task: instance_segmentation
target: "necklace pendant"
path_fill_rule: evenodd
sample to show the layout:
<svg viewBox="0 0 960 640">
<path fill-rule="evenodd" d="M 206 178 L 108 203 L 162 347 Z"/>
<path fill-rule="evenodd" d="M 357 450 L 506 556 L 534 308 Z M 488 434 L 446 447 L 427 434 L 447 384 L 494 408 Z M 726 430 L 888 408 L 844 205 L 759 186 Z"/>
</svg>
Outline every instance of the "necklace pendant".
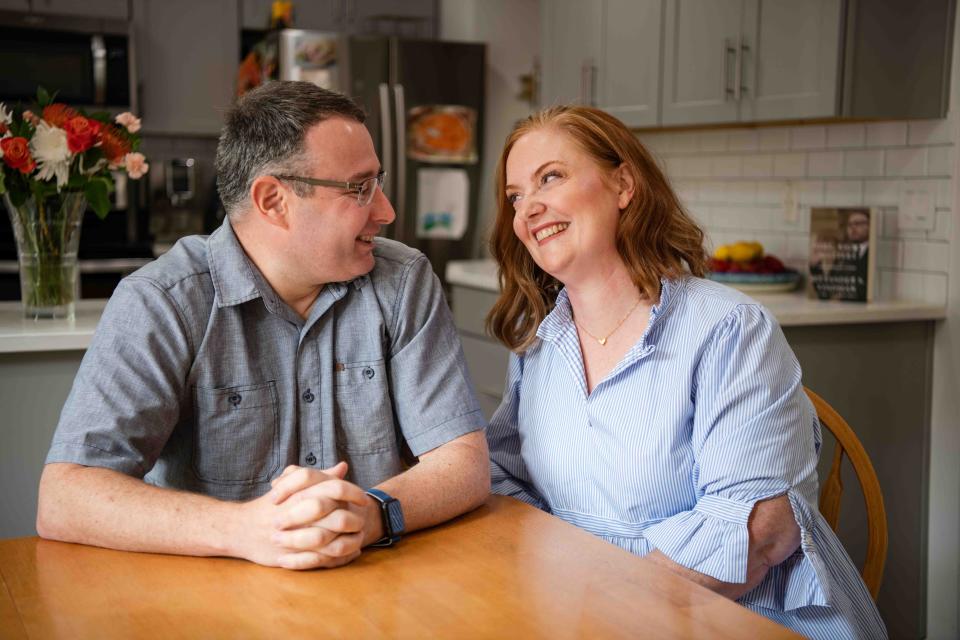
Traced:
<svg viewBox="0 0 960 640">
<path fill-rule="evenodd" d="M 605 344 L 607 340 L 607 338 L 602 338 L 597 340 L 598 342 L 601 346 L 605 346 Z"/>
</svg>

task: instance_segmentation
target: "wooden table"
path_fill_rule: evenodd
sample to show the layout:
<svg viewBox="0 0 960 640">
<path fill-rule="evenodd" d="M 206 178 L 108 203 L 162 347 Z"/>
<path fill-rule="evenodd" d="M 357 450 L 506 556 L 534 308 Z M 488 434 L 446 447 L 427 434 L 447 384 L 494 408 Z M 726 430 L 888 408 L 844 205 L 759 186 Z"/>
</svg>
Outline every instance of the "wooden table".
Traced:
<svg viewBox="0 0 960 640">
<path fill-rule="evenodd" d="M 715 638 L 799 638 L 792 632 L 731 602 L 536 509 L 509 498 L 494 496 L 482 508 L 440 527 L 410 535 L 395 548 L 371 550 L 344 568 L 303 572 L 266 568 L 242 560 L 129 553 L 29 538 L 0 540 L 0 638 L 247 638 L 251 637 L 560 638 L 584 637 Z"/>
</svg>

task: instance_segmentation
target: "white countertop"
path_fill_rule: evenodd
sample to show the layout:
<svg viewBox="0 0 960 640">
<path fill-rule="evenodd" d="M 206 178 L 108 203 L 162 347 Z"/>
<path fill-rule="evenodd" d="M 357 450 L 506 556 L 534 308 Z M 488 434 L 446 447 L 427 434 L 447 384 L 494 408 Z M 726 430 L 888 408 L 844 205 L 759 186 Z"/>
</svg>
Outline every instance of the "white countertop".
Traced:
<svg viewBox="0 0 960 640">
<path fill-rule="evenodd" d="M 801 290 L 797 292 L 751 296 L 770 310 L 782 326 L 808 326 L 925 320 L 939 320 L 946 317 L 945 307 L 916 301 L 898 300 L 886 300 L 867 303 L 812 300 Z M 446 279 L 450 284 L 495 292 L 499 291 L 495 261 L 489 260 L 471 260 L 467 261 L 452 261 L 447 264 Z"/>
<path fill-rule="evenodd" d="M 74 320 L 34 320 L 24 318 L 21 302 L 0 302 L 0 353 L 55 351 L 83 350 L 88 347 L 107 300 L 102 299 L 77 300 Z"/>
</svg>

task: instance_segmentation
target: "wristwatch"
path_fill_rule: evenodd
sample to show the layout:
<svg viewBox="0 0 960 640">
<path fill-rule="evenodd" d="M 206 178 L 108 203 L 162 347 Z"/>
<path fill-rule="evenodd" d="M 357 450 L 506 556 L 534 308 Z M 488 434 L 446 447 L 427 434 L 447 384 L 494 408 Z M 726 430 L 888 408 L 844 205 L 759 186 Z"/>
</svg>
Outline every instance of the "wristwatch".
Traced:
<svg viewBox="0 0 960 640">
<path fill-rule="evenodd" d="M 393 545 L 400 540 L 405 530 L 405 522 L 401 505 L 399 501 L 379 489 L 371 488 L 365 492 L 380 503 L 384 535 L 383 537 L 370 545 L 376 547 L 385 547 Z"/>
</svg>

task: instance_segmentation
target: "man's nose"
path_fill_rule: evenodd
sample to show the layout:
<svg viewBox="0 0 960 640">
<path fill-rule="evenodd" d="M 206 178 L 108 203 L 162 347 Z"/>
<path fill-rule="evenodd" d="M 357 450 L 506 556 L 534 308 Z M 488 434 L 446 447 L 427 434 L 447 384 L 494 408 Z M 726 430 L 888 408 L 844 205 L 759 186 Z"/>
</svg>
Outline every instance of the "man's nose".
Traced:
<svg viewBox="0 0 960 640">
<path fill-rule="evenodd" d="M 382 225 L 387 225 L 393 222 L 396 218 L 396 214 L 391 203 L 382 190 L 378 188 L 370 205 L 372 209 L 371 216 L 375 221 Z"/>
</svg>

